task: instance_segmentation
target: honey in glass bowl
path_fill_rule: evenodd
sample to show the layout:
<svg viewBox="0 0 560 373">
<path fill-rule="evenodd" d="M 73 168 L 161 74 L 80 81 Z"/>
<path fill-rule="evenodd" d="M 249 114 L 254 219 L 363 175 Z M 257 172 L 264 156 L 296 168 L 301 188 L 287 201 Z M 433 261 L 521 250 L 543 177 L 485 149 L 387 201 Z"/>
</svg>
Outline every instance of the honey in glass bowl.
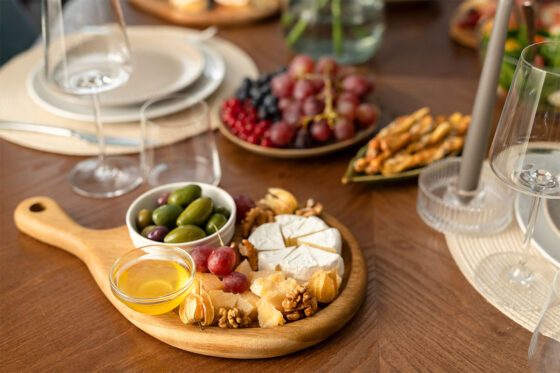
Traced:
<svg viewBox="0 0 560 373">
<path fill-rule="evenodd" d="M 125 254 L 115 261 L 110 273 L 110 281 L 113 294 L 122 302 L 135 311 L 147 314 L 156 315 L 168 312 L 179 306 L 191 289 L 195 272 L 195 266 L 190 255 L 180 248 L 152 245 L 133 250 Z"/>
</svg>

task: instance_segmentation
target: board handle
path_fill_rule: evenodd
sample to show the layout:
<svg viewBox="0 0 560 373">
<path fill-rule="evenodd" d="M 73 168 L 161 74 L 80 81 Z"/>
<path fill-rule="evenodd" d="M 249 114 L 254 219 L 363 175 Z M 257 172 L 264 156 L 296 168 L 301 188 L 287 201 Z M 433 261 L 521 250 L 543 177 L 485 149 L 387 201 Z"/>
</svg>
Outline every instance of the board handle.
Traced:
<svg viewBox="0 0 560 373">
<path fill-rule="evenodd" d="M 14 220 L 17 227 L 20 231 L 38 240 L 53 246 L 61 248 L 81 258 L 85 249 L 84 240 L 90 230 L 83 227 L 70 218 L 57 202 L 48 197 L 39 196 L 29 198 L 19 203 L 14 212 Z"/>
</svg>

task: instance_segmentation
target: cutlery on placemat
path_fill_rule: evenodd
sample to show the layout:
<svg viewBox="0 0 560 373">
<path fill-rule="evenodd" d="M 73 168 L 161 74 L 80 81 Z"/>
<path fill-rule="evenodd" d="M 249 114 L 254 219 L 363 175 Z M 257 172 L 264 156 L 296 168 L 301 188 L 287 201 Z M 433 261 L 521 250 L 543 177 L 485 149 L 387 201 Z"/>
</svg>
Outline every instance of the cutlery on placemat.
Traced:
<svg viewBox="0 0 560 373">
<path fill-rule="evenodd" d="M 0 121 L 0 130 L 9 130 L 31 132 L 66 137 L 74 137 L 93 144 L 97 144 L 98 142 L 96 135 L 89 133 L 72 129 L 39 124 L 10 121 Z M 129 147 L 139 147 L 141 144 L 141 140 L 137 139 L 119 137 L 105 136 L 105 144 L 107 145 Z"/>
</svg>

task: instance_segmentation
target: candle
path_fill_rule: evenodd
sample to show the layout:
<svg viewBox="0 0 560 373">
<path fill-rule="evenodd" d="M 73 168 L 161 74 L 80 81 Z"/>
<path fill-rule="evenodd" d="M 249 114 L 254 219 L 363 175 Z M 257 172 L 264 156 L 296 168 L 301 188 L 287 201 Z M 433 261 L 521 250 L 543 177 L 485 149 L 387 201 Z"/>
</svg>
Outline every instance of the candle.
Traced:
<svg viewBox="0 0 560 373">
<path fill-rule="evenodd" d="M 496 96 L 496 92 L 502 61 L 512 5 L 513 0 L 499 0 L 498 5 L 482 71 L 473 107 L 471 124 L 467 134 L 461 164 L 458 183 L 458 191 L 469 192 L 477 190 L 482 165 L 488 144 L 492 117 Z"/>
</svg>

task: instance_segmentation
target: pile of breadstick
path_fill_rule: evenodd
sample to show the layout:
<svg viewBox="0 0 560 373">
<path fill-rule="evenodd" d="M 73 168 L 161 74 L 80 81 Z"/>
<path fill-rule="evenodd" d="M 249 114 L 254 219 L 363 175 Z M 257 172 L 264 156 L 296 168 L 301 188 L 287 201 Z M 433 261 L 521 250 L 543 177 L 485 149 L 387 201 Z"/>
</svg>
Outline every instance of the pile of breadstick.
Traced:
<svg viewBox="0 0 560 373">
<path fill-rule="evenodd" d="M 386 175 L 396 174 L 408 169 L 424 166 L 462 148 L 465 135 L 471 120 L 471 116 L 455 113 L 448 117 L 443 116 L 433 117 L 429 114 L 430 108 L 423 107 L 410 115 L 399 117 L 386 127 L 381 130 L 368 144 L 368 148 L 364 157 L 356 160 L 354 164 L 354 171 L 371 175 L 379 173 Z"/>
</svg>

